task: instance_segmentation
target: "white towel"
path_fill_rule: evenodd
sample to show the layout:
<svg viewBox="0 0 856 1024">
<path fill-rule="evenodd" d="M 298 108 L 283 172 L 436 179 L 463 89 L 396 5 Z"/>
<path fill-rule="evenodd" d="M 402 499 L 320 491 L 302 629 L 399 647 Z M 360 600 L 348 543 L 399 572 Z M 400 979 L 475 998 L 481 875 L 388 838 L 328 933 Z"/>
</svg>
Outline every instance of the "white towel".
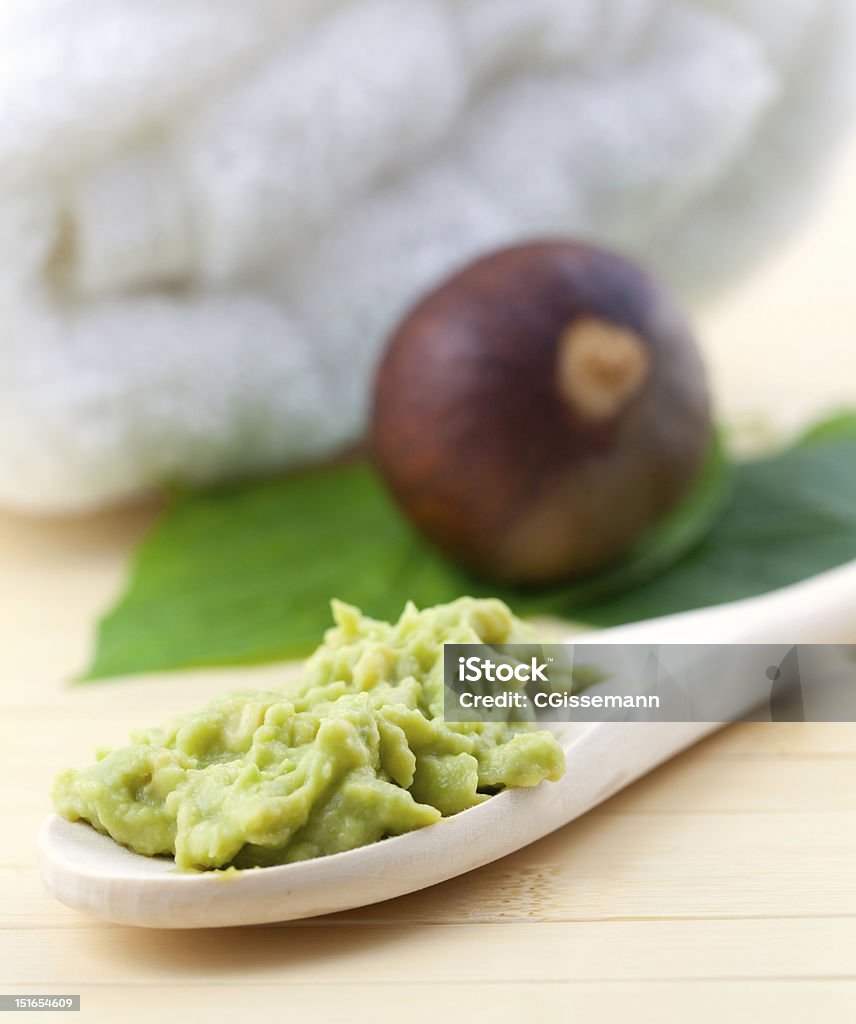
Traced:
<svg viewBox="0 0 856 1024">
<path fill-rule="evenodd" d="M 200 482 L 302 463 L 331 453 L 359 436 L 366 414 L 372 372 L 389 329 L 420 292 L 478 252 L 522 238 L 566 233 L 598 239 L 637 256 L 686 297 L 713 288 L 745 267 L 790 224 L 841 128 L 851 100 L 851 0 L 111 0 L 4 0 L 0 19 L 0 503 L 48 512 L 91 507 L 168 482 Z"/>
</svg>

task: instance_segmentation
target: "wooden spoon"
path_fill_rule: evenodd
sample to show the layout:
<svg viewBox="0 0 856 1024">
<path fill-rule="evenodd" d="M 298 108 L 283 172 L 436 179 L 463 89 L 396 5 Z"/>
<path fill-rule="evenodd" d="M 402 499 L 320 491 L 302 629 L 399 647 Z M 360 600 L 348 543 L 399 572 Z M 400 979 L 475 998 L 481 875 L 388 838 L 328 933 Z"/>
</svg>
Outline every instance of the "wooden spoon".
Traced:
<svg viewBox="0 0 856 1024">
<path fill-rule="evenodd" d="M 427 887 L 496 860 L 573 821 L 661 763 L 718 728 L 721 723 L 609 722 L 567 724 L 556 729 L 567 753 L 568 770 L 563 779 L 527 790 L 508 790 L 475 807 L 420 830 L 347 852 L 289 865 L 227 873 L 181 873 L 170 859 L 138 856 L 82 822 L 72 823 L 54 814 L 43 823 L 38 842 L 39 865 L 47 890 L 66 904 L 108 921 L 154 928 L 221 927 L 293 920 L 367 905 Z M 856 642 L 856 561 L 807 581 L 757 598 L 573 637 L 572 643 L 712 643 L 793 644 Z M 734 719 L 752 709 L 735 707 Z"/>
</svg>

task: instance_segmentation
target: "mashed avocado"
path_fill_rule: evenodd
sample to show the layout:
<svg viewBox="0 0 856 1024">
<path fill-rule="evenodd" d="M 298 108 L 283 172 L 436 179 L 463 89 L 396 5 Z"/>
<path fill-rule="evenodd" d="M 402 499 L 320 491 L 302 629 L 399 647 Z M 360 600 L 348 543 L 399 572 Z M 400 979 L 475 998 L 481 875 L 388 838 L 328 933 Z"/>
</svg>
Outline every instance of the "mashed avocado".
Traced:
<svg viewBox="0 0 856 1024">
<path fill-rule="evenodd" d="M 549 733 L 533 731 L 527 725 L 443 723 L 443 643 L 495 643 L 531 640 L 531 635 L 499 600 L 464 599 L 420 612 L 410 604 L 395 625 L 366 618 L 355 607 L 333 603 L 335 626 L 307 663 L 301 681 L 283 692 L 250 691 L 225 695 L 163 727 L 134 734 L 132 745 L 104 754 L 94 766 L 62 772 L 52 792 L 57 812 L 71 820 L 82 819 L 140 854 L 173 855 L 179 867 L 205 869 L 281 864 L 344 851 L 428 825 L 481 802 L 504 787 L 529 787 L 561 776 L 565 768 L 562 748 Z"/>
</svg>

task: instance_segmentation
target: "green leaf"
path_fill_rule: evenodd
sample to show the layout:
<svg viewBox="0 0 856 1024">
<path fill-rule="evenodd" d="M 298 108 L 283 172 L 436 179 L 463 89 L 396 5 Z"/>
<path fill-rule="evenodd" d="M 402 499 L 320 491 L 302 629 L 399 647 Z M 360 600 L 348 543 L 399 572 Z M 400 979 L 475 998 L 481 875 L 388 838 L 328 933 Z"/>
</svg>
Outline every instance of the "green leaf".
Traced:
<svg viewBox="0 0 856 1024">
<path fill-rule="evenodd" d="M 797 444 L 810 444 L 816 441 L 820 441 L 839 438 L 847 439 L 856 436 L 856 410 L 843 410 L 822 420 L 808 428 L 799 440 Z"/>
<path fill-rule="evenodd" d="M 472 578 L 428 547 L 403 521 L 372 471 L 363 464 L 344 465 L 278 480 L 178 496 L 137 553 L 125 594 L 99 625 L 95 657 L 85 679 L 205 665 L 248 664 L 302 656 L 315 647 L 330 622 L 329 601 L 335 595 L 380 618 L 396 618 L 407 599 L 425 607 L 466 594 L 502 596 L 520 615 L 552 615 L 604 626 L 752 595 L 805 578 L 856 556 L 856 424 L 839 421 L 836 429 L 816 431 L 786 453 L 738 467 L 733 479 L 733 499 L 724 509 L 731 479 L 721 449 L 715 448 L 695 492 L 619 566 L 581 584 L 538 592 L 499 588 Z"/>
<path fill-rule="evenodd" d="M 818 430 L 804 437 L 795 447 L 775 456 L 743 464 L 737 468 L 734 500 L 726 513 L 702 544 L 669 570 L 640 587 L 585 609 L 584 620 L 592 625 L 607 626 L 750 597 L 797 582 L 856 558 L 856 419 L 848 429 Z"/>
</svg>

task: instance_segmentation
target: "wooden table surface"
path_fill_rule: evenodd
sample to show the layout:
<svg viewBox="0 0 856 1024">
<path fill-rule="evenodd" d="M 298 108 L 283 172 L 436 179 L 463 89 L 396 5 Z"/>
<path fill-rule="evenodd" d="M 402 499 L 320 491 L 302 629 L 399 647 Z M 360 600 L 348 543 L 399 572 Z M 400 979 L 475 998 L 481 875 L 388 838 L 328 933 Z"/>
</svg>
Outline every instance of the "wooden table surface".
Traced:
<svg viewBox="0 0 856 1024">
<path fill-rule="evenodd" d="M 86 659 L 94 619 L 117 591 L 129 548 L 157 514 L 152 505 L 95 517 L 48 523 L 0 514 L 0 742 L 4 767 L 0 784 L 0 992 L 82 994 L 83 1021 L 218 1021 L 248 1019 L 397 1022 L 518 1019 L 651 1021 L 848 1021 L 856 1019 L 856 725 L 740 725 L 715 735 L 566 829 L 492 866 L 427 891 L 371 908 L 300 924 L 213 932 L 146 932 L 91 921 L 53 901 L 42 889 L 33 858 L 36 831 L 49 806 L 47 791 L 57 769 L 88 760 L 95 744 L 119 742 L 133 726 L 158 722 L 166 711 L 192 707 L 220 689 L 273 681 L 282 668 L 189 674 L 75 687 L 68 680 Z M 721 408 L 731 421 L 791 423 L 833 403 L 856 403 L 856 297 L 852 276 L 856 260 L 856 154 L 853 150 L 809 229 L 761 273 L 703 316 L 704 341 Z"/>
</svg>

